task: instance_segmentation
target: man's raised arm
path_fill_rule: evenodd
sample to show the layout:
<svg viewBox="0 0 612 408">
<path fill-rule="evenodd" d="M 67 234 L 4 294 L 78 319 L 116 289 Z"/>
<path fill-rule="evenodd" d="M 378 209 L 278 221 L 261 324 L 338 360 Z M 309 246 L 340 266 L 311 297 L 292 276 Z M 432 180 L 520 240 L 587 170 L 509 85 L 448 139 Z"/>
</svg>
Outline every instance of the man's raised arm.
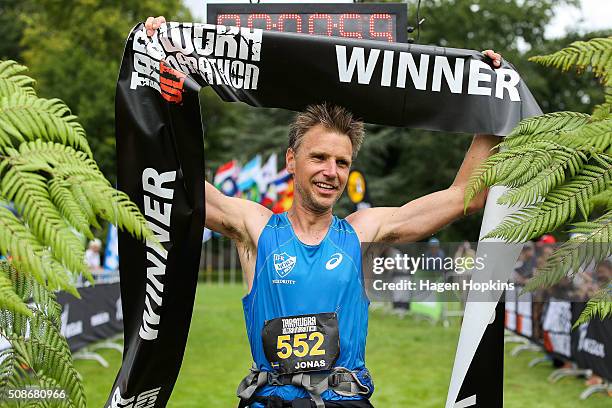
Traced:
<svg viewBox="0 0 612 408">
<path fill-rule="evenodd" d="M 241 243 L 251 243 L 255 245 L 261 231 L 268 221 L 272 213 L 269 209 L 257 203 L 244 199 L 226 196 L 209 183 L 205 181 L 206 227 L 222 234 Z"/>
<path fill-rule="evenodd" d="M 498 137 L 490 135 L 475 135 L 470 147 L 452 185 L 447 189 L 435 192 L 409 202 L 401 207 L 384 207 L 365 209 L 350 215 L 347 219 L 355 229 L 362 242 L 414 242 L 433 234 L 448 224 L 463 216 L 464 204 L 464 196 L 470 175 L 487 158 L 492 154 L 492 150 L 500 141 Z M 473 212 L 483 207 L 486 199 L 486 191 L 475 197 L 468 208 L 468 212 Z"/>
</svg>

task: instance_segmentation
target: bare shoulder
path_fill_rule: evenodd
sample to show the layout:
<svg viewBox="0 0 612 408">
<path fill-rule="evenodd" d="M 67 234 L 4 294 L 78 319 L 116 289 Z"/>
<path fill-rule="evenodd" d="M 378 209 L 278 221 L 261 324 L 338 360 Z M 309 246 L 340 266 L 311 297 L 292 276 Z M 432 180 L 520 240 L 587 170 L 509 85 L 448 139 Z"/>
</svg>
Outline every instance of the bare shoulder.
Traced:
<svg viewBox="0 0 612 408">
<path fill-rule="evenodd" d="M 374 242 L 376 239 L 382 222 L 386 216 L 388 216 L 390 208 L 386 207 L 375 207 L 373 208 L 362 209 L 353 213 L 346 217 L 346 221 L 351 225 L 358 235 L 360 242 Z"/>
</svg>

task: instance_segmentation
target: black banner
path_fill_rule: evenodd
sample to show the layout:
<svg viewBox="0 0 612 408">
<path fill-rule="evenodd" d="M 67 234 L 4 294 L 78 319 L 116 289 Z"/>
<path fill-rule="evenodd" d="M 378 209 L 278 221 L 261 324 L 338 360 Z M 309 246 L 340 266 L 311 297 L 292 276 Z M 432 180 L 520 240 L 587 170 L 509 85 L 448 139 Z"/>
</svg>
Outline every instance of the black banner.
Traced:
<svg viewBox="0 0 612 408">
<path fill-rule="evenodd" d="M 498 302 L 495 312 L 495 316 L 488 325 L 472 360 L 453 408 L 480 407 L 503 407 L 504 357 L 504 302 Z"/>
<path fill-rule="evenodd" d="M 522 119 L 542 112 L 517 72 L 505 61 L 500 69 L 492 69 L 480 52 L 466 50 L 262 31 L 254 29 L 185 23 L 167 23 L 149 40 L 141 23 L 131 32 L 126 45 L 117 87 L 116 120 L 119 186 L 139 206 L 162 244 L 161 248 L 150 242 L 143 244 L 124 234 L 120 235 L 121 288 L 125 323 L 125 351 L 123 364 L 107 403 L 107 407 L 124 407 L 145 400 L 150 407 L 165 407 L 179 371 L 186 341 L 194 298 L 204 219 L 204 162 L 201 120 L 197 93 L 200 87 L 210 85 L 224 101 L 240 101 L 256 106 L 301 110 L 309 104 L 327 102 L 344 106 L 366 122 L 425 129 L 505 135 Z"/>
<path fill-rule="evenodd" d="M 116 126 L 118 177 L 118 188 L 126 192 L 140 208 L 159 242 L 141 242 L 122 232 L 119 236 L 120 267 L 125 335 L 123 363 L 106 406 L 111 407 L 141 406 L 164 407 L 169 398 L 181 365 L 190 323 L 195 293 L 204 222 L 204 167 L 203 134 L 198 96 L 199 87 L 191 78 L 157 63 L 155 87 L 146 86 L 130 87 L 134 82 L 134 69 L 144 52 L 133 31 L 127 41 L 116 92 Z"/>
</svg>

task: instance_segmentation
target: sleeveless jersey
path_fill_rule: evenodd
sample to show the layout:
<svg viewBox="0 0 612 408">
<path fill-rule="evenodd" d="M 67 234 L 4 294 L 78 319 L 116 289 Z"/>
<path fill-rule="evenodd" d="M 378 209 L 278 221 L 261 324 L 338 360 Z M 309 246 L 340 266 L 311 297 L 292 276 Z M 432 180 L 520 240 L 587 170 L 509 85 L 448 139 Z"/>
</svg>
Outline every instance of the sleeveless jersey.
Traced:
<svg viewBox="0 0 612 408">
<path fill-rule="evenodd" d="M 335 216 L 325 237 L 318 245 L 308 245 L 301 242 L 294 232 L 286 213 L 272 215 L 259 237 L 254 280 L 250 293 L 242 299 L 247 332 L 253 359 L 258 368 L 263 371 L 274 371 L 265 355 L 262 340 L 262 330 L 266 321 L 282 317 L 308 314 L 333 312 L 337 313 L 340 345 L 340 354 L 334 366 L 356 370 L 365 369 L 365 352 L 368 322 L 368 311 L 369 301 L 365 293 L 362 271 L 360 243 L 354 230 L 348 222 Z M 310 397 L 303 388 L 290 385 L 279 386 L 265 385 L 255 393 L 261 396 L 277 396 L 286 400 Z M 346 397 L 338 394 L 330 389 L 321 394 L 324 400 L 362 399 L 362 396 Z M 262 404 L 251 404 L 251 408 L 260 408 Z"/>
</svg>

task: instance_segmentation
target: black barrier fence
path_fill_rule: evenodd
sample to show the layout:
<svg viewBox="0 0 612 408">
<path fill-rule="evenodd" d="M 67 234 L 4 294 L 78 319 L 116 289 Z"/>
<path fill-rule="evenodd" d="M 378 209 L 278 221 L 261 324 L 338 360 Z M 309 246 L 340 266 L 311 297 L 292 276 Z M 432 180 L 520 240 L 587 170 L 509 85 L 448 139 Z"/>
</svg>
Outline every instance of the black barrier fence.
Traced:
<svg viewBox="0 0 612 408">
<path fill-rule="evenodd" d="M 595 318 L 572 329 L 573 325 L 581 314 L 586 304 L 585 302 L 572 302 L 551 297 L 547 297 L 545 293 L 540 292 L 533 294 L 527 294 L 517 298 L 506 297 L 505 310 L 505 328 L 528 339 L 532 342 L 539 345 L 554 358 L 575 363 L 579 368 L 588 369 L 603 378 L 612 381 L 612 319 L 602 320 Z M 516 287 L 519 293 L 522 288 Z"/>
<path fill-rule="evenodd" d="M 82 298 L 79 299 L 70 294 L 63 292 L 58 292 L 57 299 L 62 306 L 61 323 L 61 332 L 67 339 L 70 348 L 73 353 L 92 343 L 109 338 L 123 331 L 123 318 L 119 282 L 114 283 L 99 283 L 94 286 L 77 288 Z"/>
</svg>

